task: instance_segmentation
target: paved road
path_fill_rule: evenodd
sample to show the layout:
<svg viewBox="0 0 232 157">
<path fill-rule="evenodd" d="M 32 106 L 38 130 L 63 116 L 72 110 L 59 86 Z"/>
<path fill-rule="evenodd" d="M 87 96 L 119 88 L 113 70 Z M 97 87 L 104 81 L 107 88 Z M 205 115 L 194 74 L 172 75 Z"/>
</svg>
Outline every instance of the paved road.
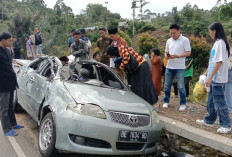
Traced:
<svg viewBox="0 0 232 157">
<path fill-rule="evenodd" d="M 23 112 L 24 113 L 20 113 L 16 114 L 17 123 L 24 125 L 23 129 L 16 130 L 19 134 L 18 136 L 14 137 L 8 137 L 3 135 L 2 128 L 0 124 L 0 157 L 41 157 L 41 156 L 38 149 L 38 128 L 37 124 L 27 113 Z M 60 154 L 59 157 L 102 157 L 101 155 L 97 155 L 77 154 Z M 108 157 L 110 156 L 106 156 L 104 157 Z"/>
<path fill-rule="evenodd" d="M 22 134 L 23 130 L 21 130 L 17 131 L 21 134 L 21 136 L 13 137 L 4 136 L 2 130 L 1 123 L 0 126 L 0 156 L 3 157 L 40 157 L 39 151 L 34 148 L 33 143 L 30 143 L 32 142 L 28 140 L 25 134 Z"/>
</svg>

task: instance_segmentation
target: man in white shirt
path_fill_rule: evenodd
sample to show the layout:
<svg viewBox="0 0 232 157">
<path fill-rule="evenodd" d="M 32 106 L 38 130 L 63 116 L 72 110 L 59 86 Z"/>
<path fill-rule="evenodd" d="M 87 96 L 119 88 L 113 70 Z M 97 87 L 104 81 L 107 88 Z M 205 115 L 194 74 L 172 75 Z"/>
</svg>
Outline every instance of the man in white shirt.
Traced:
<svg viewBox="0 0 232 157">
<path fill-rule="evenodd" d="M 173 81 L 173 77 L 176 76 L 179 91 L 180 95 L 180 106 L 179 110 L 183 112 L 186 108 L 186 92 L 184 83 L 185 65 L 185 57 L 187 57 L 191 55 L 191 48 L 190 44 L 189 39 L 183 36 L 182 36 L 179 25 L 175 24 L 173 24 L 169 27 L 171 38 L 167 40 L 166 45 L 165 52 L 165 56 L 168 61 L 166 68 L 165 75 L 165 94 L 163 107 L 167 109 L 169 104 L 170 98 L 171 86 Z"/>
</svg>

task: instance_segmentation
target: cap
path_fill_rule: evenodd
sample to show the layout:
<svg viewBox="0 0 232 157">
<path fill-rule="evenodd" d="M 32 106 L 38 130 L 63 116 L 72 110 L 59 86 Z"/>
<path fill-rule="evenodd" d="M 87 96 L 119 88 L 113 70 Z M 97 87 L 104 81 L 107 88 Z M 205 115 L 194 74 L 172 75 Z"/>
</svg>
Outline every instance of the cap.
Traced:
<svg viewBox="0 0 232 157">
<path fill-rule="evenodd" d="M 86 34 L 86 32 L 84 28 L 83 28 L 81 29 L 80 30 L 81 35 L 82 34 Z"/>
</svg>

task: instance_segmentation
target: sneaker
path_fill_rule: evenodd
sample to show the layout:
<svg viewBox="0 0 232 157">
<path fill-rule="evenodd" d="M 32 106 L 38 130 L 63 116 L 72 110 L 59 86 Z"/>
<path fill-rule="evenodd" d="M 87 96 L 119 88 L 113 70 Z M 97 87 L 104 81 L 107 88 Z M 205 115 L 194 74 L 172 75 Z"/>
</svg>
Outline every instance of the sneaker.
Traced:
<svg viewBox="0 0 232 157">
<path fill-rule="evenodd" d="M 231 128 L 227 128 L 221 127 L 217 129 L 217 132 L 220 133 L 225 134 L 231 131 Z"/>
<path fill-rule="evenodd" d="M 163 108 L 168 108 L 169 103 L 168 105 L 168 103 L 164 103 L 163 106 Z"/>
<path fill-rule="evenodd" d="M 208 124 L 203 121 L 205 120 L 198 120 L 200 119 L 196 120 L 196 122 L 197 124 L 206 126 L 210 127 L 214 127 L 214 125 L 212 124 Z"/>
<path fill-rule="evenodd" d="M 184 111 L 186 109 L 186 105 L 181 105 L 179 109 L 179 111 Z"/>
</svg>

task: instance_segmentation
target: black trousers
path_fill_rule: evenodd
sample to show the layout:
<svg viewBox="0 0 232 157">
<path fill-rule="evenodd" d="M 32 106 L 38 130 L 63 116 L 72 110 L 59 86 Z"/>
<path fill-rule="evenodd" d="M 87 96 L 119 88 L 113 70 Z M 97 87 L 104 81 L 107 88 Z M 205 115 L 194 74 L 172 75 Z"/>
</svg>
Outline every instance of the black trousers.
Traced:
<svg viewBox="0 0 232 157">
<path fill-rule="evenodd" d="M 189 95 L 189 82 L 191 81 L 192 77 L 190 76 L 186 77 L 185 76 L 184 80 L 186 92 L 186 97 L 190 96 Z M 173 82 L 174 91 L 175 95 L 178 95 L 178 91 L 177 82 Z"/>
<path fill-rule="evenodd" d="M 0 115 L 1 123 L 3 130 L 4 133 L 6 133 L 10 131 L 12 126 L 16 126 L 17 123 L 16 122 L 15 114 L 13 110 L 13 105 L 14 91 L 10 91 L 12 92 L 0 92 Z"/>
<path fill-rule="evenodd" d="M 176 96 L 178 95 L 178 91 L 177 82 L 173 82 L 174 92 Z"/>
<path fill-rule="evenodd" d="M 186 92 L 186 97 L 190 96 L 189 95 L 189 83 L 192 78 L 191 76 L 187 76 L 189 77 L 185 77 L 184 80 Z"/>
<path fill-rule="evenodd" d="M 14 52 L 15 54 L 15 59 L 21 59 L 21 53 L 19 52 Z"/>
</svg>

